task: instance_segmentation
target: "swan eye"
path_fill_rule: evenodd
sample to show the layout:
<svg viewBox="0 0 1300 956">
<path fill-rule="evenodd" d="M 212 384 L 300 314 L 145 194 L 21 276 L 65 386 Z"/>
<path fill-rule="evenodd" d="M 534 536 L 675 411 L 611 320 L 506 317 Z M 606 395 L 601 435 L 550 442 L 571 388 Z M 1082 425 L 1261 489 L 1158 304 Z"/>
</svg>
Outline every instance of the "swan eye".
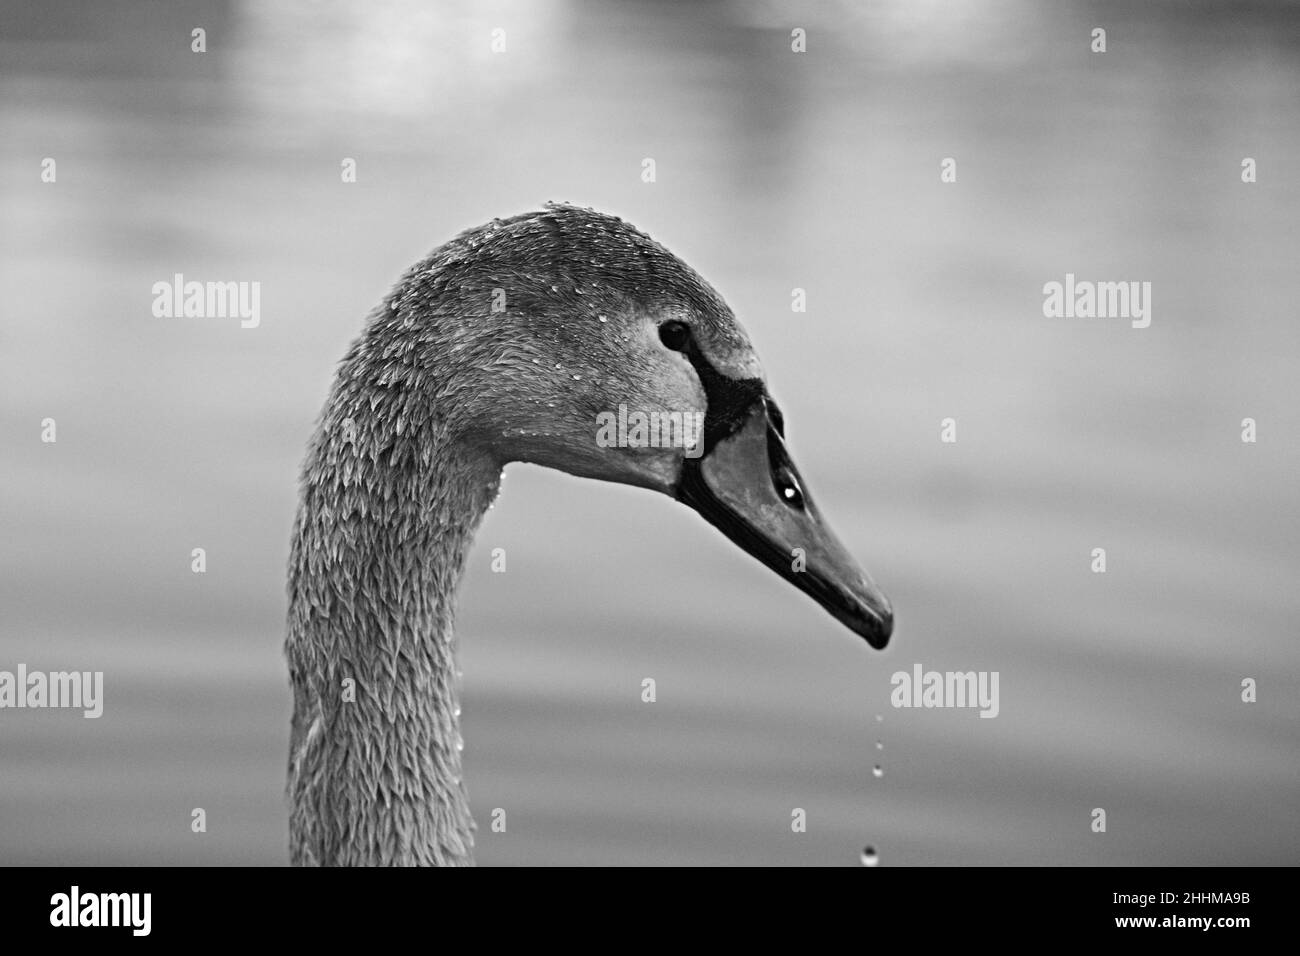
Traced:
<svg viewBox="0 0 1300 956">
<path fill-rule="evenodd" d="M 684 351 L 690 341 L 690 328 L 684 323 L 673 319 L 662 324 L 659 329 L 659 335 L 664 345 L 669 349 L 675 351 Z"/>
<path fill-rule="evenodd" d="M 793 508 L 802 510 L 805 504 L 804 493 L 798 480 L 794 474 L 788 467 L 780 466 L 773 474 L 773 482 L 778 495 L 785 504 Z"/>
</svg>

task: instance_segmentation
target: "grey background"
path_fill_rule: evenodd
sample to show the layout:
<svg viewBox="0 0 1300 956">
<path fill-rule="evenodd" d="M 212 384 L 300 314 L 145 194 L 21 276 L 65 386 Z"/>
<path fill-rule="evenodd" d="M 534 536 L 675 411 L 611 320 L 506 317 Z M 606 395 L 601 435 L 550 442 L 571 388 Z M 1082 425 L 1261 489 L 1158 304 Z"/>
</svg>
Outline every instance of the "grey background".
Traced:
<svg viewBox="0 0 1300 956">
<path fill-rule="evenodd" d="M 895 600 L 900 625 L 889 651 L 876 653 L 685 509 L 662 497 L 514 465 L 479 538 L 460 602 L 467 775 L 483 863 L 855 864 L 865 842 L 894 864 L 1296 863 L 1300 847 L 1297 673 L 1300 296 L 1300 12 L 1294 4 L 885 3 L 0 3 L 0 668 L 104 670 L 106 714 L 0 711 L 0 863 L 286 863 L 283 785 L 290 701 L 282 655 L 285 562 L 301 452 L 337 361 L 367 312 L 408 264 L 464 227 L 563 198 L 623 215 L 682 255 L 726 295 L 763 356 L 797 461 L 838 531 Z M 1001 716 L 889 708 L 889 674 L 923 666 L 1001 672 Z M 152 318 L 150 286 L 173 275 L 262 282 L 262 325 Z M 1153 282 L 1153 324 L 1042 318 L 1042 285 L 1065 276 Z M 1109 53 L 1089 53 L 1091 27 L 1107 28 Z M 341 158 L 358 159 L 359 183 L 339 183 Z M 1257 158 L 1260 182 L 1240 183 L 1241 157 Z M 1259 679 L 1259 704 L 1238 701 L 1245 676 Z M 958 183 L 939 184 L 939 161 L 957 158 Z M 945 416 L 959 419 L 957 445 L 937 440 Z M 1089 810 L 1107 808 L 1109 833 L 1091 834 Z M 39 182 L 42 157 L 57 158 L 58 184 Z M 1259 444 L 1239 442 L 1245 416 L 1259 420 Z M 190 53 L 192 27 L 207 28 L 209 53 Z M 808 53 L 789 52 L 793 26 L 808 29 Z M 58 444 L 38 440 L 43 417 L 58 419 Z M 1089 552 L 1106 547 L 1109 573 L 1091 574 Z M 191 548 L 207 548 L 208 573 L 190 573 Z M 508 573 L 489 572 L 493 547 L 508 550 Z M 808 313 L 789 311 L 794 286 L 808 289 Z M 491 28 L 507 30 L 507 54 L 489 52 Z M 208 833 L 190 833 L 191 808 L 207 810 Z M 791 808 L 807 809 L 808 833 L 791 833 Z M 508 833 L 489 831 L 492 808 L 507 809 Z M 645 156 L 657 159 L 658 183 L 639 181 Z M 658 703 L 639 701 L 645 676 L 657 679 Z"/>
</svg>

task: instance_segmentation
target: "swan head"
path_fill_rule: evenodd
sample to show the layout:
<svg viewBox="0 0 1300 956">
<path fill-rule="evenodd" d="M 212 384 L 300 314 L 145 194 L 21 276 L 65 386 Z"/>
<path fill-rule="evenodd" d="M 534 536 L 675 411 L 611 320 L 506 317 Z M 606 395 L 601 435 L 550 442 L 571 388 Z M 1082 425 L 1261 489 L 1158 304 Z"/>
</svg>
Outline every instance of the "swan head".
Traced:
<svg viewBox="0 0 1300 956">
<path fill-rule="evenodd" d="M 459 440 L 471 443 L 498 465 L 521 460 L 585 477 L 644 487 L 675 498 L 692 508 L 742 548 L 809 596 L 875 648 L 885 647 L 894 621 L 889 601 L 839 541 L 816 506 L 787 450 L 783 416 L 769 393 L 763 368 L 742 326 L 714 288 L 668 250 L 618 218 L 571 205 L 549 204 L 544 209 L 468 230 L 415 266 L 394 292 L 378 319 L 382 324 L 416 328 L 421 344 L 436 351 L 438 373 L 425 383 L 452 414 Z"/>
</svg>

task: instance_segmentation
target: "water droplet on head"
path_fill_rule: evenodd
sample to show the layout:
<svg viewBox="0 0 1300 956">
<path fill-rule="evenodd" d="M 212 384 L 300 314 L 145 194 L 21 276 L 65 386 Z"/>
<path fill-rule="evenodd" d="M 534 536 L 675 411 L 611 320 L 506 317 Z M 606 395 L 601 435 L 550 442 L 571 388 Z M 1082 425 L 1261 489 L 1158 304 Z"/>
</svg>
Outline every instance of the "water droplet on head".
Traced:
<svg viewBox="0 0 1300 956">
<path fill-rule="evenodd" d="M 598 321 L 602 323 L 606 323 L 608 321 L 606 315 L 598 315 Z"/>
<path fill-rule="evenodd" d="M 861 865 L 874 867 L 878 865 L 879 859 L 878 854 L 873 846 L 868 845 L 862 850 L 861 857 Z"/>
<path fill-rule="evenodd" d="M 572 379 L 576 381 L 581 379 L 581 375 L 573 374 Z"/>
</svg>

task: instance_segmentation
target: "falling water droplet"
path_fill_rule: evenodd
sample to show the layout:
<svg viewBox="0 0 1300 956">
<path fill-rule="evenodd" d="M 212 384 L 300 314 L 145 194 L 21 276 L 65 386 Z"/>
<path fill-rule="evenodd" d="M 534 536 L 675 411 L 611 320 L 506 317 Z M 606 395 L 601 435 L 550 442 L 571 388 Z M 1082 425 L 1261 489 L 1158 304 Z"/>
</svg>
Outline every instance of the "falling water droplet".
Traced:
<svg viewBox="0 0 1300 956">
<path fill-rule="evenodd" d="M 459 704 L 455 705 L 453 713 L 455 717 L 459 717 L 461 714 L 461 708 Z"/>
<path fill-rule="evenodd" d="M 868 845 L 862 850 L 861 857 L 861 862 L 863 866 L 873 867 L 878 865 L 879 859 L 878 854 L 873 846 Z"/>
<path fill-rule="evenodd" d="M 884 773 L 882 766 L 880 764 L 876 764 L 872 770 L 873 776 L 876 778 L 882 778 Z"/>
<path fill-rule="evenodd" d="M 879 714 L 875 714 L 875 719 L 878 723 L 883 721 L 883 715 Z"/>
<path fill-rule="evenodd" d="M 879 751 L 884 749 L 883 741 L 877 740 L 875 744 L 875 748 Z"/>
<path fill-rule="evenodd" d="M 455 743 L 456 749 L 458 753 L 463 752 L 464 748 L 464 743 L 463 738 L 458 736 Z"/>
</svg>

